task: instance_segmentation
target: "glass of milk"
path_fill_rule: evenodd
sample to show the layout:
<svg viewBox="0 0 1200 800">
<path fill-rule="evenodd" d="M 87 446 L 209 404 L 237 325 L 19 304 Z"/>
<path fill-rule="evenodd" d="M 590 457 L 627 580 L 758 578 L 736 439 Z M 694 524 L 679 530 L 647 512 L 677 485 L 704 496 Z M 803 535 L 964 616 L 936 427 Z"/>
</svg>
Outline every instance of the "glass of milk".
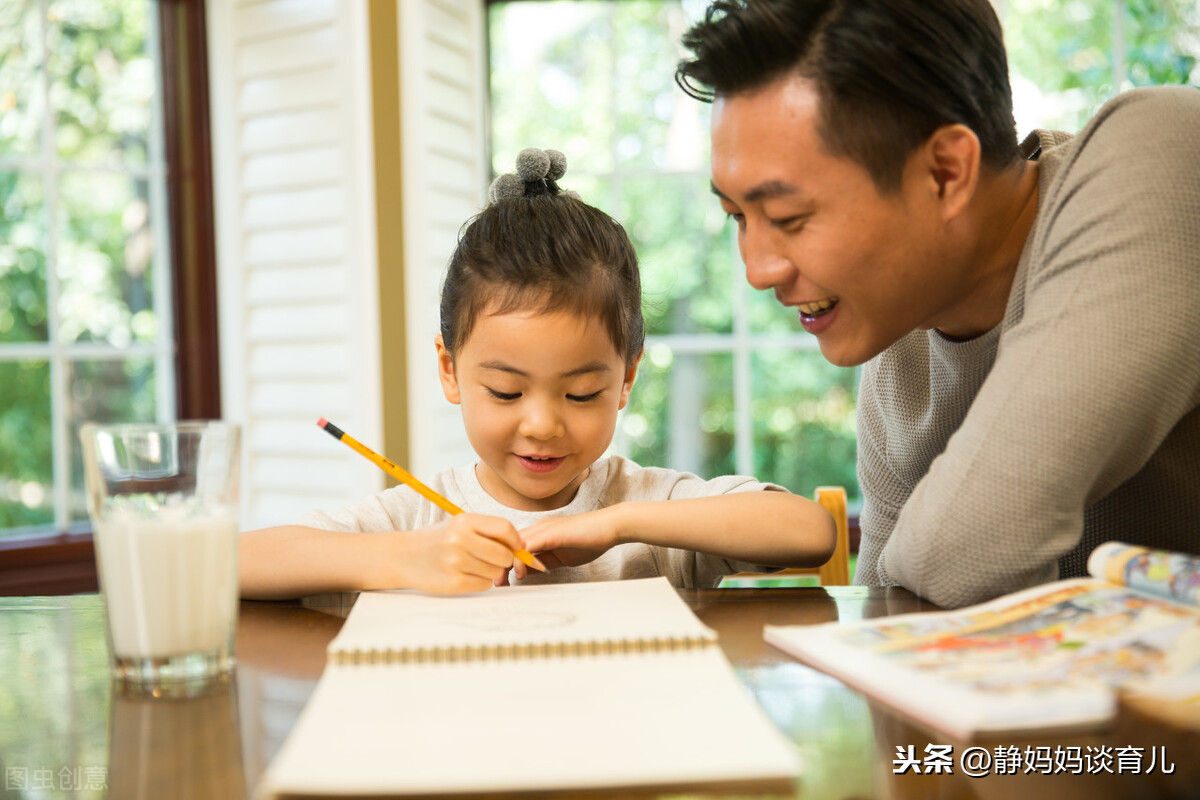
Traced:
<svg viewBox="0 0 1200 800">
<path fill-rule="evenodd" d="M 106 603 L 108 637 L 115 678 L 153 691 L 199 685 L 232 669 L 238 602 L 237 556 L 238 548 L 239 427 L 220 421 L 182 421 L 161 423 L 85 424 L 80 431 L 88 509 L 92 521 L 100 587 Z"/>
</svg>

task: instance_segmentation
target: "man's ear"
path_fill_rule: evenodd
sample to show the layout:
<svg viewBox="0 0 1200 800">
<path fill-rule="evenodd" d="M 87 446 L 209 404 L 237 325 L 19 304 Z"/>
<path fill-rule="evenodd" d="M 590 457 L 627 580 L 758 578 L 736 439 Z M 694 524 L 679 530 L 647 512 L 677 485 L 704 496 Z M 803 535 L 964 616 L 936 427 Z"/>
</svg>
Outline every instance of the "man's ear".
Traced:
<svg viewBox="0 0 1200 800">
<path fill-rule="evenodd" d="M 460 404 L 461 397 L 457 379 L 453 357 L 444 344 L 443 336 L 439 333 L 435 338 L 435 344 L 437 353 L 438 369 L 439 378 L 443 389 L 444 395 L 448 401 L 454 404 Z"/>
<path fill-rule="evenodd" d="M 639 365 L 644 353 L 644 348 L 631 365 L 627 366 L 625 373 L 619 401 L 618 410 L 622 409 L 626 406 L 630 392 L 634 383 Z"/>
<path fill-rule="evenodd" d="M 979 179 L 981 150 L 978 138 L 971 129 L 961 124 L 939 126 L 922 147 L 925 168 L 935 189 L 943 221 L 949 221 L 959 216 L 965 209 L 975 193 Z"/>
</svg>

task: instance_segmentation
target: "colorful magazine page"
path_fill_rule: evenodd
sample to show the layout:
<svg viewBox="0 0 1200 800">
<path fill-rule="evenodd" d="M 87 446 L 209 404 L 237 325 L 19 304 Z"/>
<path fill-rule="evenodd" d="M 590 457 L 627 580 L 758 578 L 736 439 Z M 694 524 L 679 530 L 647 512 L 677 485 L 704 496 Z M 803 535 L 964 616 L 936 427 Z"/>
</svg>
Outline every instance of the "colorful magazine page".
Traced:
<svg viewBox="0 0 1200 800">
<path fill-rule="evenodd" d="M 1135 693 L 1176 702 L 1200 704 L 1200 608 L 1171 598 L 1187 593 L 1192 584 L 1161 573 L 1162 557 L 1113 548 L 1103 556 L 1120 558 L 1135 585 L 1128 586 L 1092 579 L 1059 581 L 965 609 L 891 617 L 846 625 L 768 626 L 764 636 L 769 643 L 950 734 L 965 738 L 1033 730 L 1100 727 L 1114 715 L 1117 692 Z M 1161 597 L 1142 589 L 1151 581 Z"/>
</svg>

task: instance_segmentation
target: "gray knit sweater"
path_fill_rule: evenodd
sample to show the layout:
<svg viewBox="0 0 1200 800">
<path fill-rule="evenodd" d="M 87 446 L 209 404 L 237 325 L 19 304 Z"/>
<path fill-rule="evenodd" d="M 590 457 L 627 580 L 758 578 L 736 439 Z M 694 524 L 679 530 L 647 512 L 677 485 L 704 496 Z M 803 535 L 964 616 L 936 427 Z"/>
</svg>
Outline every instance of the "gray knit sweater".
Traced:
<svg viewBox="0 0 1200 800">
<path fill-rule="evenodd" d="M 1097 544 L 1112 539 L 1200 553 L 1200 91 L 1182 86 L 1130 91 L 1110 101 L 1077 136 L 1040 131 L 1026 140 L 1027 155 L 1039 161 L 1039 208 L 1018 265 L 1004 320 L 998 328 L 970 342 L 952 342 L 935 331 L 914 331 L 864 366 L 858 407 L 859 473 L 864 502 L 856 584 L 902 585 L 944 607 L 962 606 L 1050 580 L 1084 574 L 1087 555 Z"/>
</svg>

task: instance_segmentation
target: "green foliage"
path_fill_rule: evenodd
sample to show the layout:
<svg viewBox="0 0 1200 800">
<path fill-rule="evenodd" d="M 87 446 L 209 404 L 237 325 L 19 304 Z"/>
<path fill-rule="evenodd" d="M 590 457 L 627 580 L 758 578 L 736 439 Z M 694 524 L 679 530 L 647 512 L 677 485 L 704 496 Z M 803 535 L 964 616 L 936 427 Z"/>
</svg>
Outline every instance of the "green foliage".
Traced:
<svg viewBox="0 0 1200 800">
<path fill-rule="evenodd" d="M 628 230 L 641 262 L 646 323 L 649 336 L 717 335 L 733 341 L 736 299 L 744 296 L 744 328 L 755 334 L 793 334 L 800 329 L 794 313 L 780 307 L 770 293 L 756 293 L 744 282 L 730 224 L 712 195 L 709 180 L 708 107 L 685 96 L 673 83 L 678 41 L 688 22 L 680 3 L 657 0 L 625 0 L 619 3 L 525 2 L 491 6 L 493 166 L 497 172 L 510 171 L 514 154 L 526 146 L 556 147 L 568 154 L 569 168 L 564 184 L 615 216 Z M 750 379 L 755 475 L 809 493 L 818 483 L 843 482 L 856 495 L 852 372 L 831 367 L 815 353 L 795 353 L 784 347 L 752 361 Z M 735 360 L 724 343 L 714 352 L 673 352 L 667 345 L 651 343 L 621 423 L 623 450 L 640 463 L 693 470 L 707 477 L 737 472 L 734 385 Z"/>
<path fill-rule="evenodd" d="M 146 163 L 149 157 L 149 141 L 155 86 L 154 61 L 146 51 L 149 19 L 156 11 L 150 0 L 57 0 L 51 3 L 47 42 L 49 49 L 50 100 L 55 113 L 55 139 L 59 158 L 71 161 L 94 162 L 114 166 Z"/>
<path fill-rule="evenodd" d="M 0 529 L 42 525 L 52 522 L 53 474 L 50 411 L 50 368 L 46 361 L 0 362 L 0 482 Z"/>
<path fill-rule="evenodd" d="M 730 298 L 736 276 L 732 275 L 734 249 L 719 206 L 712 197 L 706 176 L 676 175 L 631 178 L 623 181 L 614 216 L 623 222 L 639 255 L 643 278 L 644 311 L 648 335 L 678 333 L 731 333 L 733 316 Z"/>
<path fill-rule="evenodd" d="M 1064 4 L 1053 0 L 1009 0 L 1005 22 L 1005 35 L 1012 75 L 1033 82 L 1049 102 L 1047 116 L 1036 123 L 1040 126 L 1076 132 L 1114 93 L 1133 86 L 1184 84 L 1195 79 L 1200 31 L 1200 11 L 1193 0 L 1073 0 Z M 1125 45 L 1118 58 L 1113 56 L 1118 39 Z"/>
<path fill-rule="evenodd" d="M 149 183 L 123 175 L 70 172 L 63 175 L 59 183 L 60 209 L 58 232 L 58 271 L 60 280 L 59 337 L 64 341 L 101 342 L 122 348 L 136 341 L 153 342 L 158 333 L 153 303 L 153 239 L 149 216 Z"/>
<path fill-rule="evenodd" d="M 118 171 L 145 167 L 153 155 L 157 77 L 147 38 L 156 6 L 152 0 L 53 0 L 47 3 L 0 1 L 0 145 L 0 304 L 0 357 L 6 344 L 26 348 L 0 360 L 0 530 L 53 524 L 55 425 L 60 424 L 69 464 L 69 518 L 83 519 L 82 480 L 76 433 L 82 421 L 152 420 L 157 414 L 155 361 L 122 353 L 131 345 L 156 343 L 160 332 L 154 309 L 154 242 L 150 180 Z M 67 354 L 60 368 L 50 366 L 51 345 Z M 42 136 L 47 115 L 53 123 L 48 136 Z M 52 273 L 58 283 L 52 295 L 49 282 Z M 44 140 L 55 152 L 43 153 Z M 72 352 L 79 343 L 90 349 Z"/>
<path fill-rule="evenodd" d="M 734 336 L 736 303 L 743 304 L 743 329 L 752 334 L 795 335 L 800 329 L 794 313 L 781 308 L 770 294 L 745 287 L 730 230 L 708 189 L 707 106 L 688 99 L 672 83 L 680 35 L 688 24 L 683 5 L 672 0 L 624 0 L 620 2 L 526 2 L 490 4 L 494 165 L 498 172 L 509 171 L 516 151 L 531 145 L 562 149 L 571 163 L 565 183 L 624 223 L 641 257 L 647 329 L 651 336 L 686 334 Z M 1009 0 L 1003 10 L 1011 70 L 1028 96 L 1031 80 L 1043 115 L 1036 125 L 1075 130 L 1114 92 L 1114 68 L 1124 65 L 1125 86 L 1186 82 L 1196 69 L 1198 14 L 1193 0 Z M 749 366 L 754 474 L 808 495 L 820 484 L 843 484 L 856 504 L 854 405 L 856 371 L 831 367 L 816 351 L 795 349 L 791 342 L 757 347 Z M 728 352 L 683 353 L 662 344 L 650 346 L 620 428 L 626 452 L 642 463 L 694 468 L 706 475 L 735 472 L 734 360 Z M 1118 38 L 1126 45 L 1119 59 L 1111 55 Z"/>
<path fill-rule="evenodd" d="M 46 277 L 46 226 L 41 181 L 35 176 L 15 171 L 0 171 L 0 291 L 0 342 L 45 342 L 48 336 Z"/>
<path fill-rule="evenodd" d="M 627 454 L 641 464 L 689 469 L 707 477 L 735 473 L 732 359 L 729 353 L 677 354 L 662 345 L 652 345 L 644 358 L 622 422 L 622 432 L 628 441 Z"/>
<path fill-rule="evenodd" d="M 753 403 L 755 474 L 766 476 L 798 494 L 809 496 L 821 485 L 841 485 L 847 488 L 849 504 L 859 503 L 856 470 L 855 391 L 857 371 L 833 366 L 817 351 L 801 351 L 786 346 L 756 351 L 752 363 L 755 399 Z"/>
</svg>

